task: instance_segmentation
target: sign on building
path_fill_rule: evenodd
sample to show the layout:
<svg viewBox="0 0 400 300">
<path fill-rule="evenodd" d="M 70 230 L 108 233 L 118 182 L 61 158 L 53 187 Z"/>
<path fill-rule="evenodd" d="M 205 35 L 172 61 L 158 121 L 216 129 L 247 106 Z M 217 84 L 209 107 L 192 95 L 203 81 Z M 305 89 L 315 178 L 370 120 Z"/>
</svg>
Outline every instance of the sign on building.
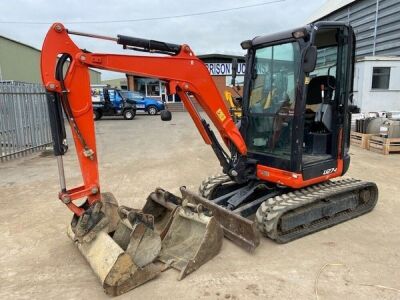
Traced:
<svg viewBox="0 0 400 300">
<path fill-rule="evenodd" d="M 209 71 L 211 76 L 221 76 L 232 75 L 232 63 L 207 63 L 205 64 Z M 245 71 L 245 63 L 239 63 L 238 66 L 237 74 L 240 75 L 244 75 Z"/>
</svg>

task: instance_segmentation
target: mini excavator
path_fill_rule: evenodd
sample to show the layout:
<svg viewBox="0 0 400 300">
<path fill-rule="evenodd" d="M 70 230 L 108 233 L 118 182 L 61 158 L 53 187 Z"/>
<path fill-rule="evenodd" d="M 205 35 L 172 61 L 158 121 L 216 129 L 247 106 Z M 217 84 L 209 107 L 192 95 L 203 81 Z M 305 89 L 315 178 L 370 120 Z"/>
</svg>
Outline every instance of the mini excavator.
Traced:
<svg viewBox="0 0 400 300">
<path fill-rule="evenodd" d="M 181 271 L 178 279 L 182 279 L 218 254 L 224 236 L 248 251 L 253 251 L 260 243 L 260 233 L 280 243 L 285 243 L 364 214 L 372 210 L 377 202 L 378 190 L 375 183 L 352 179 L 337 179 L 345 174 L 350 165 L 349 144 L 351 113 L 354 108 L 351 99 L 353 84 L 355 37 L 351 26 L 340 22 L 319 22 L 299 28 L 243 41 L 240 46 L 247 51 L 241 118 L 236 124 L 232 119 L 224 101 L 203 62 L 197 58 L 188 45 L 180 45 L 120 35 L 113 37 L 91 34 L 69 30 L 59 23 L 53 24 L 46 35 L 41 54 L 41 73 L 46 90 L 55 152 L 57 159 L 61 190 L 58 197 L 74 214 L 67 232 L 99 278 L 106 293 L 113 296 L 124 293 L 155 277 L 163 270 L 170 267 Z M 113 71 L 160 79 L 166 82 L 168 94 L 178 94 L 205 143 L 211 145 L 220 163 L 223 174 L 208 178 L 200 186 L 199 193 L 192 192 L 184 187 L 180 187 L 181 197 L 159 188 L 151 193 L 142 209 L 119 206 L 112 194 L 101 192 L 98 168 L 92 105 L 90 93 L 89 68 Z M 63 111 L 70 126 L 83 178 L 83 185 L 67 189 L 62 157 L 67 151 Z M 79 48 L 71 39 L 71 35 L 107 40 L 122 45 L 124 49 L 160 54 L 146 56 L 94 53 Z M 196 99 L 222 138 L 222 145 L 210 125 L 197 111 L 191 97 Z M 171 119 L 170 111 L 162 111 L 161 118 L 166 121 Z"/>
</svg>

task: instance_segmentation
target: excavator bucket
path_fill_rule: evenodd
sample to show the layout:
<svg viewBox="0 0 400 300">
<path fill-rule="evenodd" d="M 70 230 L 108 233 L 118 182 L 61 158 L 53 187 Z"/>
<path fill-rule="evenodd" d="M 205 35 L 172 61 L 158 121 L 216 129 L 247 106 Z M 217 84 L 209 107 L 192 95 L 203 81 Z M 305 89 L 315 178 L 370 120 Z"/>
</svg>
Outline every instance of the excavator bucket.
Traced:
<svg viewBox="0 0 400 300">
<path fill-rule="evenodd" d="M 162 248 L 159 256 L 159 260 L 172 267 L 180 271 L 178 281 L 182 279 L 218 254 L 221 248 L 223 239 L 223 232 L 222 228 L 215 218 L 204 213 L 201 206 L 185 202 L 180 198 L 162 189 L 158 188 L 156 191 L 150 194 L 144 207 L 143 212 L 154 216 L 155 228 L 159 232 L 162 239 Z"/>
<path fill-rule="evenodd" d="M 162 239 L 165 236 L 166 230 L 170 225 L 172 221 L 172 217 L 176 211 L 177 207 L 182 205 L 182 199 L 160 188 L 158 188 L 148 196 L 145 204 L 142 210 L 143 213 L 152 215 L 154 218 L 154 225 L 155 231 L 159 233 Z"/>
<path fill-rule="evenodd" d="M 123 206 L 119 207 L 117 202 L 111 193 L 102 193 L 102 205 L 101 209 L 105 216 L 100 229 L 97 226 L 82 239 L 77 237 L 70 225 L 68 229 L 68 235 L 76 244 L 81 253 L 82 253 L 99 279 L 104 289 L 105 293 L 111 296 L 116 296 L 124 293 L 156 277 L 162 271 L 162 266 L 154 264 L 161 250 L 161 240 L 159 235 L 155 233 L 152 227 L 153 217 Z"/>
<path fill-rule="evenodd" d="M 165 263 L 180 271 L 178 281 L 182 279 L 218 254 L 221 248 L 223 239 L 223 231 L 219 224 L 214 217 L 207 216 L 201 212 L 201 206 L 194 208 L 190 207 L 178 207 L 175 211 L 170 225 L 166 232 L 162 242 L 162 247 L 159 259 Z"/>
<path fill-rule="evenodd" d="M 202 212 L 201 205 L 196 205 L 189 203 L 182 203 L 182 199 L 160 189 L 150 195 L 143 210 L 138 210 L 119 205 L 111 193 L 103 193 L 100 203 L 100 212 L 105 216 L 86 234 L 81 236 L 73 219 L 72 225 L 68 229 L 68 235 L 75 243 L 99 279 L 106 293 L 111 296 L 120 295 L 152 279 L 169 267 L 180 270 L 179 281 L 218 254 L 222 245 L 223 235 L 222 229 L 214 217 L 208 216 Z"/>
</svg>

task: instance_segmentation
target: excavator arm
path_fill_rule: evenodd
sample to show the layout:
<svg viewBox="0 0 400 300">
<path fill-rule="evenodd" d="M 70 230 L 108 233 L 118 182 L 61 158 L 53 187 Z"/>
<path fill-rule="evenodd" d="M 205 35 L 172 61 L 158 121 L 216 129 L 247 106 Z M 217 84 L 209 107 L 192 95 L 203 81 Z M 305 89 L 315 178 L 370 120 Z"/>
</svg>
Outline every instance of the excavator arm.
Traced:
<svg viewBox="0 0 400 300">
<path fill-rule="evenodd" d="M 191 99 L 192 95 L 216 127 L 227 147 L 244 156 L 247 151 L 246 145 L 240 133 L 232 119 L 207 69 L 200 59 L 196 57 L 188 45 L 176 45 L 155 41 L 123 36 L 116 38 L 69 31 L 61 23 L 54 23 L 48 32 L 43 45 L 41 59 L 42 80 L 47 91 L 51 120 L 55 123 L 52 127 L 52 132 L 55 143 L 55 151 L 58 161 L 61 190 L 59 197 L 77 216 L 81 216 L 87 208 L 100 200 L 100 190 L 93 116 L 93 112 L 90 89 L 89 67 L 108 70 L 146 77 L 158 78 L 167 82 L 167 93 L 172 94 L 177 93 L 181 99 L 205 142 L 212 146 L 225 172 L 229 171 L 230 159 L 221 146 L 206 122 L 197 111 Z M 83 185 L 78 187 L 67 190 L 63 171 L 62 156 L 66 150 L 63 144 L 65 138 L 61 110 L 61 106 L 65 112 L 71 127 L 72 133 L 83 178 Z M 70 38 L 71 34 L 110 40 L 122 45 L 127 49 L 165 54 L 169 56 L 145 56 L 93 53 L 80 49 Z M 87 197 L 87 207 L 74 205 L 73 200 Z"/>
</svg>

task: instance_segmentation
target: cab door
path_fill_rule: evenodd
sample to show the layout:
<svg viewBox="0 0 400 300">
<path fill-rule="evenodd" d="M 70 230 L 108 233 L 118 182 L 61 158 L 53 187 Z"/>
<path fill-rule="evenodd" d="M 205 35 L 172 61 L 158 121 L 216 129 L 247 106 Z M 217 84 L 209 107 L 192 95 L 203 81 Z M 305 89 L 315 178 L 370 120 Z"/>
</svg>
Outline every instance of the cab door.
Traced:
<svg viewBox="0 0 400 300">
<path fill-rule="evenodd" d="M 300 68 L 301 52 L 299 43 L 294 38 L 277 44 L 255 47 L 250 76 L 248 101 L 245 105 L 244 135 L 248 149 L 248 156 L 256 160 L 262 165 L 289 171 L 300 171 L 294 168 L 296 161 L 293 157 L 293 149 L 298 141 L 293 142 L 294 132 L 299 116 L 295 116 L 296 99 L 301 96 L 298 92 L 298 83 L 302 75 Z"/>
<path fill-rule="evenodd" d="M 352 88 L 352 64 L 353 54 L 352 31 L 347 25 L 332 25 L 328 23 L 319 25 L 317 23 L 312 33 L 311 39 L 317 48 L 317 61 L 315 70 L 306 75 L 304 110 L 304 129 L 302 153 L 302 171 L 304 180 L 318 177 L 338 172 L 339 164 L 343 163 L 341 159 L 344 136 L 344 130 L 347 119 L 346 115 L 347 101 Z"/>
</svg>

